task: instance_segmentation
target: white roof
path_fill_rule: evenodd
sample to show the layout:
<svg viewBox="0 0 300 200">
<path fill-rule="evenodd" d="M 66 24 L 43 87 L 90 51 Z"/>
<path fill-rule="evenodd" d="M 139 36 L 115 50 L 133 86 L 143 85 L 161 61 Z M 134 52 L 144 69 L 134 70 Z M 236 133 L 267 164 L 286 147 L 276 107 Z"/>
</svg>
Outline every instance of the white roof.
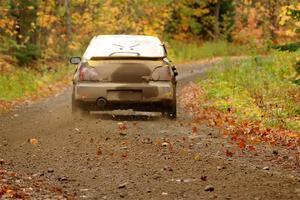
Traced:
<svg viewBox="0 0 300 200">
<path fill-rule="evenodd" d="M 90 43 L 86 51 L 83 56 L 83 60 L 89 60 L 93 57 L 106 57 L 113 56 L 122 57 L 120 56 L 129 57 L 150 57 L 148 58 L 155 57 L 165 57 L 165 51 L 160 40 L 156 37 L 152 36 L 134 35 L 100 35 L 93 38 Z"/>
</svg>

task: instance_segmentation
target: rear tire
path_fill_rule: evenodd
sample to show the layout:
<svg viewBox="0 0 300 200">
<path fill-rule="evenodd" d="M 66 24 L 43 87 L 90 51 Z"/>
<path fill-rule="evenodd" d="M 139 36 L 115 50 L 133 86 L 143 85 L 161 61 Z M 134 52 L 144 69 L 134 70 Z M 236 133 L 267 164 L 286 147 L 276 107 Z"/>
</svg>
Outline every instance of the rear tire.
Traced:
<svg viewBox="0 0 300 200">
<path fill-rule="evenodd" d="M 177 117 L 177 102 L 176 91 L 176 87 L 174 87 L 173 98 L 171 104 L 168 109 L 167 113 L 169 118 L 172 119 L 176 119 Z"/>
<path fill-rule="evenodd" d="M 176 104 L 173 104 L 173 102 L 169 109 L 168 113 L 168 117 L 171 119 L 176 119 L 177 117 L 177 108 Z"/>
</svg>

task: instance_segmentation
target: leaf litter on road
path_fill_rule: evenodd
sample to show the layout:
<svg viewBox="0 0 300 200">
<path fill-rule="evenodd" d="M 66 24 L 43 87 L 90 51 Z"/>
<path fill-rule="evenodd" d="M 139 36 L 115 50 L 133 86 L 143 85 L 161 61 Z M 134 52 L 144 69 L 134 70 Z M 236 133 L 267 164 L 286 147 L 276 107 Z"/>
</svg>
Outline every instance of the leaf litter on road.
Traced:
<svg viewBox="0 0 300 200">
<path fill-rule="evenodd" d="M 209 102 L 204 101 L 208 101 L 203 98 L 205 91 L 201 89 L 201 87 L 195 84 L 191 84 L 184 87 L 181 92 L 180 104 L 189 112 L 192 113 L 194 121 L 198 123 L 207 122 L 211 126 L 219 128 L 223 134 L 227 137 L 229 136 L 234 143 L 242 150 L 256 151 L 255 145 L 265 143 L 263 144 L 278 145 L 290 149 L 294 149 L 300 151 L 300 135 L 299 133 L 283 129 L 279 129 L 264 127 L 263 124 L 257 121 L 243 120 L 242 121 L 235 118 L 231 109 L 228 109 L 228 112 L 222 112 L 213 107 L 202 107 L 199 101 L 205 102 L 208 106 Z M 233 156 L 233 152 L 226 151 L 226 155 L 230 157 Z M 195 129 L 193 127 L 193 132 Z"/>
<path fill-rule="evenodd" d="M 36 177 L 30 176 L 26 174 L 18 174 L 14 172 L 8 171 L 0 167 L 0 199 L 46 199 L 50 196 L 54 199 L 68 200 L 74 199 L 65 193 L 61 187 L 56 186 L 52 186 L 47 183 L 43 182 Z"/>
<path fill-rule="evenodd" d="M 35 138 L 32 138 L 28 140 L 30 144 L 35 145 L 36 145 L 40 142 Z"/>
</svg>

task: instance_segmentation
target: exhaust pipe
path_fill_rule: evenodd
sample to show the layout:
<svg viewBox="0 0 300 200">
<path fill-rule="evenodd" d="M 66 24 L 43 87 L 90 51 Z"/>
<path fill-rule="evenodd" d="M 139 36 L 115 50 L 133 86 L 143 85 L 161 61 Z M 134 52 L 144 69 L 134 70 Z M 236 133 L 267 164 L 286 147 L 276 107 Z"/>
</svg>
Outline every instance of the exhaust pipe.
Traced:
<svg viewBox="0 0 300 200">
<path fill-rule="evenodd" d="M 107 100 L 104 98 L 102 97 L 98 99 L 97 102 L 97 106 L 100 108 L 104 108 L 107 104 Z"/>
</svg>

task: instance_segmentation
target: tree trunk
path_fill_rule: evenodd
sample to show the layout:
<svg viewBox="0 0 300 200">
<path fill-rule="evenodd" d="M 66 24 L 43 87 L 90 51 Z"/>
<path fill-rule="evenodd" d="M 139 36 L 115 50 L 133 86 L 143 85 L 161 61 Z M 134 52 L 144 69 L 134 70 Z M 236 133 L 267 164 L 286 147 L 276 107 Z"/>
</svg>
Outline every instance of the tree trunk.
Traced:
<svg viewBox="0 0 300 200">
<path fill-rule="evenodd" d="M 38 31 L 36 27 L 37 22 L 37 18 L 38 0 L 24 1 L 11 0 L 10 3 L 11 14 L 17 26 L 16 25 L 15 31 L 17 32 L 16 37 L 16 41 L 19 46 L 18 48 L 14 48 L 14 55 L 18 60 L 20 65 L 27 64 L 31 61 L 40 58 L 40 52 L 38 36 Z"/>
<path fill-rule="evenodd" d="M 270 14 L 270 19 L 272 27 L 270 31 L 271 31 L 271 39 L 273 42 L 276 38 L 276 31 L 277 31 L 279 27 L 278 26 L 278 19 L 279 9 L 280 9 L 278 0 L 274 0 L 276 1 L 271 1 L 270 5 L 271 3 L 269 10 L 270 8 L 271 13 Z"/>
<path fill-rule="evenodd" d="M 66 16 L 66 22 L 67 34 L 67 38 L 69 42 L 72 38 L 72 23 L 71 19 L 70 4 L 70 0 L 65 0 L 65 4 Z"/>
<path fill-rule="evenodd" d="M 215 39 L 219 39 L 220 35 L 220 26 L 219 28 L 220 24 L 219 26 L 220 22 L 219 24 L 220 15 L 221 1 L 222 0 L 218 0 L 216 5 L 215 12 L 215 18 L 214 31 Z"/>
</svg>

